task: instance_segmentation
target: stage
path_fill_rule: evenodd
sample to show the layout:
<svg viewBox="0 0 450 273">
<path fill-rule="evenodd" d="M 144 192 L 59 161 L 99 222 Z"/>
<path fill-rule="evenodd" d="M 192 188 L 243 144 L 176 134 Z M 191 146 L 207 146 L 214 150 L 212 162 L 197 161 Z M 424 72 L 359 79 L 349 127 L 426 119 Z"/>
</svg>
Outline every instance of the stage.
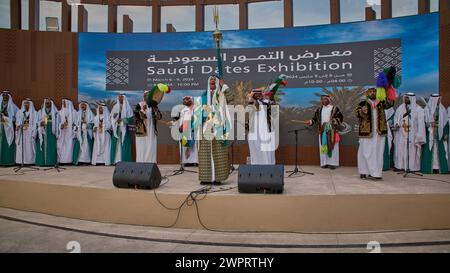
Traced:
<svg viewBox="0 0 450 273">
<path fill-rule="evenodd" d="M 207 229 L 223 231 L 338 232 L 445 229 L 450 229 L 450 175 L 427 175 L 422 178 L 413 176 L 406 178 L 393 172 L 385 172 L 383 181 L 360 180 L 357 169 L 353 167 L 342 167 L 333 171 L 315 166 L 303 166 L 304 170 L 316 174 L 285 179 L 284 193 L 279 195 L 249 194 L 239 194 L 237 187 L 237 170 L 222 186 L 213 186 L 207 195 L 201 194 L 197 196 L 196 203 L 190 200 L 177 210 L 189 194 L 204 187 L 199 184 L 196 174 L 187 173 L 177 176 L 170 176 L 179 166 L 173 165 L 159 165 L 161 173 L 170 177 L 155 191 L 149 190 L 117 189 L 111 184 L 114 167 L 96 166 L 67 166 L 65 170 L 59 173 L 54 170 L 25 171 L 21 174 L 14 174 L 13 168 L 0 168 L 0 207 L 36 212 L 52 215 L 85 220 L 108 223 L 196 229 Z M 284 170 L 292 170 L 293 166 L 286 166 Z M 170 209 L 164 208 L 160 202 Z"/>
</svg>

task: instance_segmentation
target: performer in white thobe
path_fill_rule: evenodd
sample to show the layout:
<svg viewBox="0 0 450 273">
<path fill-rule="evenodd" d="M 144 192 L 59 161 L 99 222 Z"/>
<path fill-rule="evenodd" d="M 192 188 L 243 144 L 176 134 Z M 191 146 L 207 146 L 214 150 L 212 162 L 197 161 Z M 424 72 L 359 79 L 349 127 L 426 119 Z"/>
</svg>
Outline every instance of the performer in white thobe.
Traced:
<svg viewBox="0 0 450 273">
<path fill-rule="evenodd" d="M 92 157 L 92 165 L 103 164 L 107 165 L 111 165 L 111 128 L 110 114 L 108 109 L 106 105 L 102 104 L 97 107 L 97 113 L 94 119 L 94 124 L 93 131 L 94 141 Z"/>
<path fill-rule="evenodd" d="M 91 110 L 87 101 L 83 101 L 79 103 L 79 109 L 77 113 L 76 130 L 76 134 L 73 163 L 76 165 L 79 163 L 91 163 L 92 151 L 93 139 L 93 135 L 92 131 L 94 120 L 94 115 Z"/>
<path fill-rule="evenodd" d="M 396 129 L 395 138 L 395 148 L 394 159 L 395 169 L 402 170 L 419 171 L 421 167 L 421 161 L 422 145 L 426 142 L 425 134 L 424 111 L 416 102 L 416 97 L 414 93 L 408 93 L 403 96 L 403 103 L 397 108 L 394 119 L 394 126 Z M 408 142 L 409 144 L 409 157 L 408 154 Z M 408 162 L 408 157 L 409 159 L 409 165 Z"/>
<path fill-rule="evenodd" d="M 76 116 L 77 114 L 74 108 L 72 101 L 66 98 L 62 100 L 62 107 L 59 113 L 60 120 L 59 127 L 60 132 L 58 136 L 57 144 L 58 158 L 58 162 L 64 164 L 73 162 L 73 157 L 74 139 L 76 136 L 74 128 L 76 124 Z"/>
<path fill-rule="evenodd" d="M 340 137 L 338 132 L 338 128 L 343 122 L 343 116 L 338 107 L 331 104 L 331 97 L 327 94 L 321 95 L 321 102 L 322 106 L 317 109 L 312 119 L 306 123 L 311 126 L 317 124 L 319 129 L 320 164 L 322 168 L 329 168 L 333 170 L 339 166 L 339 147 Z"/>
<path fill-rule="evenodd" d="M 196 131 L 194 127 L 194 108 L 193 97 L 189 96 L 185 96 L 183 99 L 183 103 L 184 107 L 180 110 L 179 114 L 179 118 L 175 126 L 178 126 L 180 134 L 180 143 L 179 141 L 180 156 L 182 156 L 182 164 L 198 164 L 198 133 L 196 136 Z"/>
<path fill-rule="evenodd" d="M 251 164 L 254 165 L 276 165 L 276 160 L 275 153 L 276 149 L 275 134 L 273 126 L 271 106 L 276 103 L 272 100 L 270 92 L 265 92 L 261 89 L 254 89 L 248 94 L 249 106 L 248 140 Z"/>
<path fill-rule="evenodd" d="M 162 118 L 161 113 L 157 107 L 158 106 L 149 107 L 145 101 L 145 97 L 148 93 L 148 91 L 144 93 L 144 101 L 141 101 L 136 107 L 135 113 L 136 123 L 136 162 L 156 163 L 157 159 L 157 129 L 156 122 Z"/>
<path fill-rule="evenodd" d="M 361 179 L 368 179 L 381 180 L 382 178 L 383 162 L 383 155 L 385 147 L 385 140 L 387 133 L 387 125 L 385 113 L 385 110 L 393 106 L 393 102 L 387 100 L 383 101 L 378 101 L 376 98 L 376 88 L 370 88 L 367 92 L 367 100 L 359 103 L 356 109 L 356 115 L 359 120 L 359 138 L 358 161 L 358 169 Z"/>
<path fill-rule="evenodd" d="M 16 148 L 14 140 L 15 135 L 14 126 L 14 121 L 16 113 L 18 110 L 17 106 L 13 102 L 11 95 L 9 91 L 2 91 L 1 94 L 0 113 L 1 117 L 0 124 L 0 166 L 10 166 L 15 165 L 15 150 Z"/>
<path fill-rule="evenodd" d="M 22 101 L 21 109 L 16 113 L 16 155 L 16 164 L 35 164 L 36 156 L 35 150 L 36 146 L 35 144 L 37 132 L 37 126 L 38 116 L 31 99 L 27 98 Z M 21 155 L 23 150 L 23 156 Z"/>
<path fill-rule="evenodd" d="M 116 164 L 117 162 L 124 161 L 128 162 L 132 161 L 131 142 L 131 138 L 128 125 L 133 121 L 133 110 L 130 105 L 124 93 L 117 96 L 117 101 L 113 108 L 111 112 L 111 124 L 113 131 L 113 137 L 111 141 L 112 154 L 114 158 L 112 164 Z"/>
<path fill-rule="evenodd" d="M 449 130 L 447 110 L 445 108 L 441 103 L 441 98 L 439 94 L 432 94 L 426 106 L 425 111 L 426 137 L 426 143 L 422 149 L 422 157 L 421 172 L 428 174 L 435 173 L 448 174 L 448 160 L 447 151 Z"/>
</svg>

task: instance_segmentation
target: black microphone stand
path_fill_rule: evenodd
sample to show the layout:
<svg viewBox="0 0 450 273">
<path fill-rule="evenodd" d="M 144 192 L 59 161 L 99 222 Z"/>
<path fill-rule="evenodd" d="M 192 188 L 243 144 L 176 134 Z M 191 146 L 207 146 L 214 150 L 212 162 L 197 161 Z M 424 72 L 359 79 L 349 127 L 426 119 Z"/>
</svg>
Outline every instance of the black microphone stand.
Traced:
<svg viewBox="0 0 450 273">
<path fill-rule="evenodd" d="M 406 114 L 408 119 L 408 123 L 407 136 L 407 167 L 405 171 L 397 173 L 400 174 L 404 174 L 403 177 L 406 178 L 409 174 L 413 174 L 419 176 L 424 176 L 416 171 L 411 171 L 410 168 L 410 157 L 409 153 L 410 147 L 410 132 L 411 128 L 410 124 L 411 110 L 407 108 L 407 112 Z"/>
<path fill-rule="evenodd" d="M 14 172 L 16 173 L 20 171 L 21 169 L 28 168 L 34 170 L 39 170 L 39 168 L 31 166 L 25 166 L 24 161 L 24 145 L 23 130 L 23 126 L 25 119 L 25 112 L 23 115 L 22 125 L 21 123 L 20 128 L 21 134 L 20 132 L 21 142 L 21 162 L 20 166 L 14 168 Z"/>
<path fill-rule="evenodd" d="M 231 174 L 235 171 L 237 171 L 237 168 L 234 167 L 234 140 L 231 145 L 231 157 L 230 170 L 230 174 Z"/>
<path fill-rule="evenodd" d="M 299 129 L 288 131 L 288 133 L 295 133 L 295 169 L 291 171 L 287 171 L 286 173 L 290 173 L 291 174 L 287 176 L 290 177 L 297 174 L 310 175 L 314 175 L 314 173 L 310 172 L 305 172 L 300 166 L 298 162 L 298 132 L 301 131 L 309 130 L 309 128 L 302 128 L 304 129 Z"/>
</svg>

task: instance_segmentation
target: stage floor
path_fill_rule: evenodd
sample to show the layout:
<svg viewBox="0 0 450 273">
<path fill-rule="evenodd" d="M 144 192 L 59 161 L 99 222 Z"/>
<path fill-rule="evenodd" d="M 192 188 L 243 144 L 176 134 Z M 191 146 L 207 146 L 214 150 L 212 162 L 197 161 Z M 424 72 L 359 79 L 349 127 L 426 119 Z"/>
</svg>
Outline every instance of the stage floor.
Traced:
<svg viewBox="0 0 450 273">
<path fill-rule="evenodd" d="M 201 195 L 196 201 L 189 199 L 191 192 L 204 188 L 199 182 L 196 173 L 187 173 L 176 176 L 169 176 L 179 167 L 175 165 L 159 165 L 162 175 L 170 177 L 156 191 L 115 188 L 112 183 L 114 167 L 102 166 L 66 166 L 66 170 L 59 173 L 54 169 L 46 171 L 42 170 L 34 171 L 28 170 L 15 174 L 12 168 L 0 168 L 0 207 L 42 213 L 57 216 L 107 223 L 214 230 L 218 231 L 321 232 L 450 229 L 450 175 L 427 175 L 423 177 L 411 176 L 406 178 L 393 172 L 385 172 L 383 181 L 361 180 L 356 168 L 343 167 L 333 171 L 315 166 L 303 166 L 304 170 L 316 174 L 285 178 L 284 194 L 239 194 L 237 187 L 237 172 L 234 172 L 226 182 L 219 186 L 213 186 L 206 195 Z M 293 166 L 287 166 L 284 170 L 292 170 Z M 187 168 L 192 171 L 198 168 Z"/>
<path fill-rule="evenodd" d="M 361 180 L 355 167 L 342 167 L 333 171 L 315 166 L 304 166 L 304 170 L 315 174 L 285 178 L 284 195 L 338 195 L 361 194 L 415 194 L 450 193 L 450 175 L 426 175 L 422 177 L 411 175 L 406 178 L 392 171 L 383 172 L 383 181 Z M 0 180 L 19 181 L 98 188 L 114 188 L 112 181 L 114 167 L 110 166 L 63 166 L 67 169 L 59 173 L 54 170 L 42 171 L 33 171 L 25 169 L 21 174 L 15 174 L 12 168 L 0 168 Z M 169 177 L 169 181 L 163 181 L 164 185 L 158 188 L 159 192 L 179 194 L 189 193 L 202 187 L 199 183 L 196 173 L 186 173 L 175 176 L 170 176 L 179 166 L 173 165 L 159 165 L 161 174 Z M 221 191 L 214 194 L 238 194 L 237 183 L 237 170 L 230 175 L 229 179 L 220 186 L 214 186 L 215 189 L 223 189 L 228 191 Z M 293 166 L 286 166 L 284 170 L 292 170 Z M 197 168 L 189 167 L 185 169 L 196 171 Z"/>
</svg>

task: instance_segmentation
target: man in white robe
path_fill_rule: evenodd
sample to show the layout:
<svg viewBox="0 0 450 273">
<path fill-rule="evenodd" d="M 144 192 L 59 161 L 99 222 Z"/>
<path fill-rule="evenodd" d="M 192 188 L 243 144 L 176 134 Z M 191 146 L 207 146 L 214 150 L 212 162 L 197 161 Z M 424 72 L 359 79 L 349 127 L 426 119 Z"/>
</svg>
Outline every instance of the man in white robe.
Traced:
<svg viewBox="0 0 450 273">
<path fill-rule="evenodd" d="M 130 105 L 124 93 L 117 96 L 117 100 L 111 112 L 111 124 L 113 132 L 112 147 L 112 151 L 111 152 L 114 158 L 112 164 L 116 164 L 117 162 L 124 161 L 128 162 L 132 161 L 131 142 L 131 138 L 129 129 L 128 125 L 132 122 L 134 117 L 133 110 Z"/>
<path fill-rule="evenodd" d="M 72 101 L 65 97 L 62 101 L 62 107 L 59 113 L 60 120 L 59 127 L 59 133 L 57 143 L 58 158 L 58 162 L 64 164 L 73 163 L 73 157 L 74 139 L 76 136 L 74 129 L 76 125 L 76 116 L 77 114 L 74 108 Z"/>
<path fill-rule="evenodd" d="M 403 96 L 403 103 L 397 108 L 394 119 L 394 127 L 396 128 L 395 139 L 395 145 L 394 162 L 396 170 L 407 170 L 415 172 L 420 171 L 421 165 L 421 160 L 422 146 L 426 140 L 424 117 L 424 110 L 416 102 L 416 97 L 414 93 L 408 93 Z M 408 153 L 408 142 L 409 144 L 409 156 Z"/>
<path fill-rule="evenodd" d="M 94 119 L 93 134 L 94 140 L 92 158 L 92 165 L 102 164 L 107 165 L 111 165 L 111 128 L 110 114 L 108 109 L 106 105 L 102 104 L 97 107 L 97 113 Z"/>
<path fill-rule="evenodd" d="M 93 135 L 92 131 L 94 120 L 94 115 L 91 110 L 88 103 L 85 101 L 79 102 L 79 109 L 77 113 L 76 130 L 76 134 L 73 163 L 76 165 L 80 163 L 91 163 L 92 150 L 93 140 L 92 142 Z"/>
<path fill-rule="evenodd" d="M 32 100 L 27 98 L 22 101 L 21 109 L 16 113 L 16 164 L 26 164 L 28 165 L 35 164 L 36 156 L 35 149 L 36 145 L 35 145 L 37 130 L 37 125 L 38 117 L 33 104 Z"/>
<path fill-rule="evenodd" d="M 275 136 L 272 119 L 272 113 L 271 108 L 272 104 L 276 104 L 271 99 L 270 92 L 265 93 L 260 89 L 254 89 L 248 94 L 250 112 L 249 110 L 248 139 L 250 155 L 250 160 L 252 165 L 276 165 L 275 148 Z"/>
<path fill-rule="evenodd" d="M 422 173 L 429 174 L 433 173 L 448 174 L 448 160 L 447 151 L 449 130 L 447 110 L 445 108 L 441 103 L 441 96 L 438 94 L 432 94 L 426 106 L 425 111 L 426 137 L 426 143 L 422 149 L 422 160 L 421 169 Z"/>
<path fill-rule="evenodd" d="M 338 107 L 331 104 L 331 97 L 327 94 L 321 95 L 321 104 L 323 105 L 316 110 L 312 119 L 306 123 L 311 126 L 317 123 L 319 130 L 320 164 L 322 168 L 329 168 L 332 170 L 336 169 L 339 165 L 339 147 L 340 137 L 338 133 L 338 128 L 343 122 L 343 116 Z"/>
<path fill-rule="evenodd" d="M 136 107 L 135 113 L 136 123 L 136 162 L 156 163 L 157 159 L 157 129 L 156 125 L 158 119 L 159 120 L 163 117 L 157 106 L 149 107 L 145 101 L 145 98 L 149 91 L 144 92 L 144 100 L 139 103 Z"/>
<path fill-rule="evenodd" d="M 15 165 L 15 149 L 16 149 L 14 141 L 15 134 L 14 127 L 14 122 L 16 113 L 18 110 L 17 106 L 14 103 L 11 96 L 9 91 L 4 91 L 1 93 L 0 116 L 1 114 L 0 127 L 0 166 L 10 166 Z"/>
<path fill-rule="evenodd" d="M 183 103 L 184 107 L 180 111 L 180 116 L 178 122 L 178 127 L 181 134 L 181 139 L 179 147 L 180 149 L 180 155 L 182 155 L 182 164 L 198 164 L 198 137 L 195 136 L 195 129 L 193 123 L 194 105 L 192 96 L 185 96 L 183 99 Z"/>
<path fill-rule="evenodd" d="M 385 110 L 393 106 L 393 102 L 387 100 L 385 101 L 378 101 L 376 97 L 376 88 L 370 88 L 367 92 L 367 99 L 357 105 L 356 111 L 356 115 L 359 121 L 359 138 L 358 161 L 358 169 L 361 179 L 382 180 L 383 160 L 383 155 L 385 147 L 385 141 L 387 133 L 387 126 Z"/>
</svg>

